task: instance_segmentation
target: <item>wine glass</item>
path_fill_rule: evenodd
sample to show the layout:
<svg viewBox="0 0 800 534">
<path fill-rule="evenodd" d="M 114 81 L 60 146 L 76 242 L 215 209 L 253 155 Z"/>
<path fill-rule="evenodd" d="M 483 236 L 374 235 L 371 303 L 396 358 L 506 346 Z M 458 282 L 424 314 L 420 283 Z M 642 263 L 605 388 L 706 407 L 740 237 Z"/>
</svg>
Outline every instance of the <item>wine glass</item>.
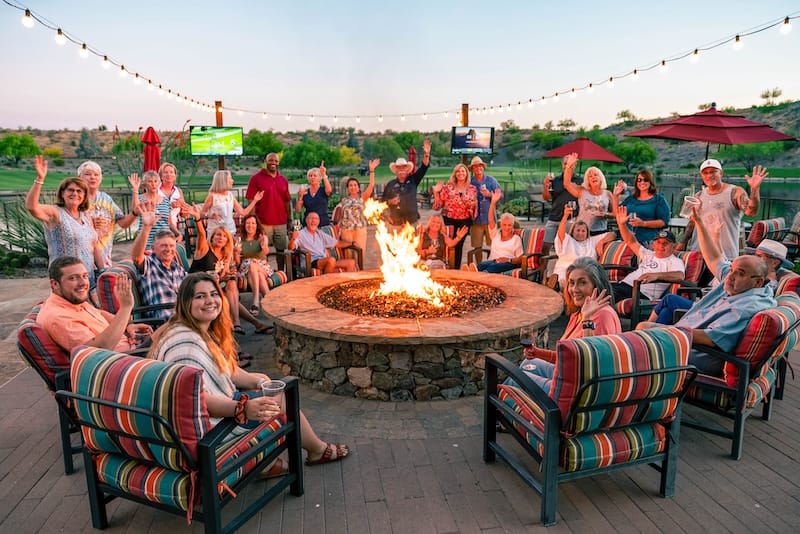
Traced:
<svg viewBox="0 0 800 534">
<path fill-rule="evenodd" d="M 529 348 L 533 346 L 536 335 L 536 329 L 532 326 L 524 326 L 520 328 L 519 340 L 520 338 L 520 343 L 525 349 Z"/>
<path fill-rule="evenodd" d="M 568 201 L 567 204 L 571 211 L 569 218 L 570 222 L 571 221 L 575 218 L 575 212 L 577 208 L 577 202 L 575 201 Z"/>
<path fill-rule="evenodd" d="M 293 219 L 292 223 L 293 231 L 298 232 L 301 230 L 301 223 L 299 219 Z"/>
</svg>

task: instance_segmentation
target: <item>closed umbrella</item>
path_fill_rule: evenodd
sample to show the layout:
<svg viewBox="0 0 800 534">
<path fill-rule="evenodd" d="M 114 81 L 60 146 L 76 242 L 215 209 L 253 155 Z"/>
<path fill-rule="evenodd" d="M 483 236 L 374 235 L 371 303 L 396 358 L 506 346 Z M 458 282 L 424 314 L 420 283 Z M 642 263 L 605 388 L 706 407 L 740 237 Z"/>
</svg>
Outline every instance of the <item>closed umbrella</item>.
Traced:
<svg viewBox="0 0 800 534">
<path fill-rule="evenodd" d="M 712 103 L 712 108 L 690 115 L 682 116 L 678 118 L 656 124 L 650 127 L 625 134 L 625 136 L 634 137 L 707 142 L 706 158 L 708 158 L 710 143 L 729 145 L 790 140 L 796 140 L 795 138 L 779 131 L 766 124 L 749 120 L 742 115 L 736 115 L 718 111 Z"/>
<path fill-rule="evenodd" d="M 161 163 L 160 160 L 160 146 L 159 148 L 160 139 L 155 131 L 152 127 L 148 127 L 145 131 L 141 139 L 144 144 L 143 157 L 144 155 L 143 173 L 151 170 L 158 171 Z"/>
</svg>

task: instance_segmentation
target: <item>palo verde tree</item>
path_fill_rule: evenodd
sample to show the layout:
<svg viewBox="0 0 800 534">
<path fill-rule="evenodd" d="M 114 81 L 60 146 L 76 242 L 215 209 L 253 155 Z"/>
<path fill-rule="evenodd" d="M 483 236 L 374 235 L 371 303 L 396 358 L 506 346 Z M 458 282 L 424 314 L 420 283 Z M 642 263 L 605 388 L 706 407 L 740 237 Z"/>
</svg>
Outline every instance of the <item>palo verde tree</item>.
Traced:
<svg viewBox="0 0 800 534">
<path fill-rule="evenodd" d="M 21 159 L 32 157 L 41 153 L 33 138 L 30 134 L 13 134 L 9 133 L 0 139 L 0 157 L 8 158 L 13 161 L 14 165 L 18 166 Z"/>
</svg>

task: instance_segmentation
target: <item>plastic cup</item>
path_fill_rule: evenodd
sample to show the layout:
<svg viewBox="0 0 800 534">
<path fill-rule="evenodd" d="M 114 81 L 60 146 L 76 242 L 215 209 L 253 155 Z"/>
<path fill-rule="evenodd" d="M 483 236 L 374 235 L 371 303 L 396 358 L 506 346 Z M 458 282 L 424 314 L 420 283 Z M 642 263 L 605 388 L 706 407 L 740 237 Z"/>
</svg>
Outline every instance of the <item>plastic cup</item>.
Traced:
<svg viewBox="0 0 800 534">
<path fill-rule="evenodd" d="M 679 213 L 680 217 L 685 218 L 690 218 L 692 213 L 693 208 L 700 205 L 700 200 L 692 196 L 685 196 L 682 206 Z"/>
<path fill-rule="evenodd" d="M 261 386 L 262 396 L 274 397 L 280 395 L 284 390 L 286 386 L 285 382 L 281 380 L 266 380 L 261 382 Z"/>
</svg>

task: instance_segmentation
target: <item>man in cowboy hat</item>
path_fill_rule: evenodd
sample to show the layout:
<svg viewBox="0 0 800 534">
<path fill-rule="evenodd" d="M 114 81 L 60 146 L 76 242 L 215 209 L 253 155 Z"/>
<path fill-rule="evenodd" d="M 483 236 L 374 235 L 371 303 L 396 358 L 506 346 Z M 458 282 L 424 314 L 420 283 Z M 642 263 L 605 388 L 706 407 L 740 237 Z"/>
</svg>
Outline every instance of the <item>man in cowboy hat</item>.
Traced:
<svg viewBox="0 0 800 534">
<path fill-rule="evenodd" d="M 413 165 L 404 158 L 399 158 L 389 165 L 390 170 L 397 176 L 386 184 L 382 196 L 382 201 L 388 203 L 388 221 L 391 226 L 400 227 L 407 223 L 415 224 L 420 218 L 417 205 L 417 187 L 427 172 L 430 160 L 431 142 L 427 138 L 423 143 L 423 157 L 421 166 L 412 173 Z"/>
<path fill-rule="evenodd" d="M 787 259 L 788 250 L 786 246 L 779 242 L 769 239 L 763 239 L 756 248 L 750 247 L 745 248 L 745 253 L 757 256 L 764 260 L 768 267 L 767 282 L 766 286 L 775 291 L 781 278 L 792 272 L 788 270 L 794 267 L 794 263 Z"/>
<path fill-rule="evenodd" d="M 477 212 L 470 231 L 471 244 L 473 248 L 481 248 L 485 237 L 487 247 L 491 245 L 491 237 L 488 224 L 489 224 L 488 218 L 492 197 L 492 193 L 500 188 L 499 184 L 495 178 L 489 175 L 485 174 L 486 165 L 479 156 L 474 156 L 470 163 L 470 168 L 472 172 L 471 184 L 475 187 L 478 193 L 478 205 Z"/>
</svg>

